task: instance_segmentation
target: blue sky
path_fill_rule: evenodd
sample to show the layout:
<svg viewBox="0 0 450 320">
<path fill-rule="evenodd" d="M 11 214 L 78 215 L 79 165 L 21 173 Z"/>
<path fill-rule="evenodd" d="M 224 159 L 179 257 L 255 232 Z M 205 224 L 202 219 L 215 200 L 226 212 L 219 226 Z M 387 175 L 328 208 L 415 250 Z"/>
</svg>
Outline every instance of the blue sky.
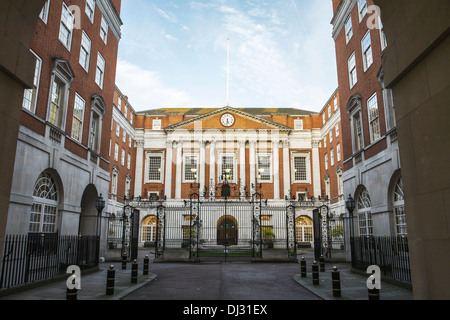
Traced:
<svg viewBox="0 0 450 320">
<path fill-rule="evenodd" d="M 336 62 L 334 44 L 331 34 L 332 5 L 330 0 L 167 0 L 127 0 L 122 2 L 122 38 L 120 43 L 116 83 L 122 92 L 129 97 L 130 102 L 136 111 L 165 107 L 222 107 L 227 105 L 227 39 L 230 39 L 230 90 L 229 101 L 231 107 L 294 107 L 319 112 L 337 87 Z"/>
</svg>

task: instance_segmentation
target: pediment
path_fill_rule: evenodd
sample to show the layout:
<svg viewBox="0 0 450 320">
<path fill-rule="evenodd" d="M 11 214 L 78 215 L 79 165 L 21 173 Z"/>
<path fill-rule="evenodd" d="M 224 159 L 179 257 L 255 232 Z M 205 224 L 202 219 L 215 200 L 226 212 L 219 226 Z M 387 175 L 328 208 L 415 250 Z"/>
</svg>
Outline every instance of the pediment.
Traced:
<svg viewBox="0 0 450 320">
<path fill-rule="evenodd" d="M 196 116 L 190 119 L 177 123 L 165 128 L 164 131 L 185 130 L 191 131 L 194 130 L 274 130 L 291 131 L 292 129 L 282 124 L 277 123 L 230 107 L 224 107 L 202 115 Z M 227 125 L 225 121 L 220 121 L 225 114 L 225 118 L 229 118 L 231 125 Z"/>
</svg>

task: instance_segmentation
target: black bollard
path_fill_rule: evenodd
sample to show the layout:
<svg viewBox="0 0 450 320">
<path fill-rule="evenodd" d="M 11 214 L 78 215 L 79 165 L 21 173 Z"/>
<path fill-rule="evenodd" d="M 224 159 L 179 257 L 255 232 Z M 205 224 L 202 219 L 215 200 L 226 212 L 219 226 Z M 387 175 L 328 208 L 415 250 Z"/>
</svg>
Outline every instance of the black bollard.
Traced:
<svg viewBox="0 0 450 320">
<path fill-rule="evenodd" d="M 126 252 L 125 252 L 122 257 L 122 270 L 126 270 L 127 268 L 127 256 Z"/>
<path fill-rule="evenodd" d="M 320 263 L 320 272 L 325 272 L 325 260 L 322 254 L 319 259 Z"/>
<path fill-rule="evenodd" d="M 371 300 L 380 300 L 380 290 L 376 288 L 370 289 L 369 287 L 368 292 L 368 299 Z M 375 280 L 373 277 L 372 284 L 375 284 Z"/>
<path fill-rule="evenodd" d="M 332 276 L 332 283 L 333 293 L 333 297 L 341 297 L 341 289 L 340 276 L 340 272 L 338 271 L 336 266 L 333 267 Z"/>
<path fill-rule="evenodd" d="M 136 260 L 134 260 L 132 264 L 131 281 L 131 283 L 137 283 L 138 273 L 138 264 Z"/>
<path fill-rule="evenodd" d="M 147 254 L 144 259 L 143 270 L 143 275 L 148 275 L 149 273 L 149 258 Z"/>
<path fill-rule="evenodd" d="M 301 263 L 301 277 L 303 278 L 307 277 L 306 262 L 305 258 L 303 257 L 302 256 Z"/>
<path fill-rule="evenodd" d="M 67 288 L 66 296 L 66 300 L 77 300 L 77 298 L 78 292 L 76 288 L 72 289 Z"/>
<path fill-rule="evenodd" d="M 316 261 L 314 261 L 312 267 L 312 273 L 313 281 L 313 285 L 319 285 L 319 266 L 318 266 Z"/>
<path fill-rule="evenodd" d="M 107 272 L 107 282 L 106 291 L 106 295 L 114 295 L 115 283 L 115 272 L 114 267 L 112 264 L 109 268 L 109 269 Z"/>
</svg>

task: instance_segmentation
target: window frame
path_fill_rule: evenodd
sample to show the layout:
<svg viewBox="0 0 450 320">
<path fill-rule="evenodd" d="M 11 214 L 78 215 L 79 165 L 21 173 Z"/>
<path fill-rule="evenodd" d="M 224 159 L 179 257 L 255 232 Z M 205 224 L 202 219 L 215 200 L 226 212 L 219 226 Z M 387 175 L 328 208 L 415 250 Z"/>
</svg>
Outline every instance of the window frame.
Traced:
<svg viewBox="0 0 450 320">
<path fill-rule="evenodd" d="M 22 108 L 34 114 L 36 113 L 36 109 L 39 92 L 40 80 L 42 72 L 42 60 L 34 51 L 30 50 L 30 52 L 34 55 L 36 59 L 35 70 L 33 81 L 33 88 L 31 89 L 25 89 L 24 92 L 23 100 L 22 104 Z M 30 105 L 30 109 L 25 106 L 25 101 L 28 101 Z M 31 100 L 27 98 L 28 95 L 31 96 Z"/>
<path fill-rule="evenodd" d="M 224 158 L 232 158 L 233 160 L 232 166 L 233 164 L 232 171 L 233 179 L 229 180 L 227 180 L 227 182 L 232 183 L 237 183 L 237 173 L 238 175 L 237 168 L 237 155 L 234 151 L 234 153 L 228 152 L 220 152 L 218 158 L 218 162 L 217 181 L 220 183 L 224 183 L 225 181 L 223 178 L 223 162 Z"/>
<path fill-rule="evenodd" d="M 164 182 L 164 169 L 165 153 L 163 152 L 156 152 L 152 151 L 150 152 L 146 152 L 145 157 L 145 178 L 144 183 L 148 184 L 149 183 L 154 183 L 163 184 Z M 160 168 L 157 169 L 159 173 L 159 179 L 150 179 L 150 158 L 159 158 L 160 160 Z"/>
<path fill-rule="evenodd" d="M 195 153 L 184 153 L 183 156 L 183 161 L 182 182 L 185 183 L 195 183 L 199 181 L 199 171 L 200 167 L 199 160 L 199 154 Z M 192 170 L 193 169 L 197 171 L 190 171 L 192 172 L 196 172 L 194 173 L 195 177 L 193 179 L 189 179 L 186 175 L 188 175 L 189 174 L 187 166 L 190 163 L 186 160 L 189 158 L 195 160 L 195 168 L 193 167 L 189 168 Z"/>
<path fill-rule="evenodd" d="M 50 4 L 50 0 L 47 0 L 44 5 L 39 15 L 40 19 L 46 24 L 48 23 L 49 11 Z"/>
<path fill-rule="evenodd" d="M 273 181 L 273 169 L 272 154 L 268 153 L 259 153 L 256 158 L 257 164 L 256 162 L 257 182 L 260 183 L 272 183 Z M 266 180 L 261 179 L 261 175 L 260 173 L 263 168 L 260 167 L 260 157 L 264 157 L 268 158 L 269 169 L 269 173 L 268 175 L 269 179 L 264 179 Z"/>
<path fill-rule="evenodd" d="M 346 19 L 344 24 L 345 34 L 346 44 L 348 44 L 350 40 L 351 40 L 353 36 L 353 33 L 352 18 L 350 13 L 347 19 Z"/>
<path fill-rule="evenodd" d="M 311 183 L 311 154 L 308 152 L 292 152 L 291 155 L 291 181 L 295 184 L 307 184 Z M 305 158 L 305 180 L 300 180 L 296 178 L 296 170 L 295 159 L 298 158 Z"/>
<path fill-rule="evenodd" d="M 87 72 L 89 72 L 91 54 L 92 42 L 84 30 L 82 32 L 82 36 L 80 48 L 80 55 L 79 62 L 83 69 Z M 84 66 L 82 62 L 83 53 L 85 53 L 85 61 Z M 84 47 L 85 42 L 89 44 L 89 48 L 88 49 Z"/>
<path fill-rule="evenodd" d="M 376 91 L 367 101 L 368 122 L 370 139 L 371 144 L 375 142 L 381 138 L 381 126 L 379 112 L 378 99 Z M 375 100 L 376 111 L 376 116 L 374 116 L 373 112 L 371 112 L 373 108 L 370 107 L 370 101 Z M 378 132 L 374 131 L 376 125 L 378 128 Z"/>
<path fill-rule="evenodd" d="M 366 72 L 370 67 L 373 63 L 373 56 L 372 43 L 370 31 L 369 29 L 363 37 L 361 41 L 362 56 L 364 72 Z M 367 47 L 364 46 L 367 45 Z M 367 40 L 368 37 L 368 42 Z"/>
<path fill-rule="evenodd" d="M 86 0 L 85 12 L 92 24 L 94 21 L 95 17 L 95 13 L 96 7 L 95 0 Z M 91 14 L 89 14 L 88 9 L 92 10 L 91 11 Z M 93 7 L 90 6 L 93 5 Z"/>
<path fill-rule="evenodd" d="M 95 83 L 103 90 L 104 81 L 106 65 L 106 62 L 104 58 L 99 51 L 97 57 L 97 62 L 95 79 Z"/>
<path fill-rule="evenodd" d="M 102 15 L 100 27 L 100 37 L 105 44 L 107 44 L 109 28 L 107 20 L 104 17 L 104 15 Z"/>
<path fill-rule="evenodd" d="M 356 65 L 356 56 L 354 51 L 350 56 L 348 60 L 348 69 L 349 81 L 350 89 L 351 89 L 356 85 L 358 81 Z M 352 60 L 352 64 L 351 62 Z"/>
<path fill-rule="evenodd" d="M 84 118 L 86 105 L 86 101 L 77 93 L 75 93 L 74 105 L 73 114 L 72 129 L 71 138 L 72 138 L 80 143 L 82 143 L 83 138 Z M 78 134 L 78 138 L 77 138 L 74 133 L 75 127 L 75 120 L 79 121 L 80 123 L 80 127 L 79 125 L 77 136 Z M 78 118 L 75 112 L 77 106 L 80 106 L 82 110 L 80 118 Z M 78 99 L 78 102 L 82 102 L 82 106 L 78 105 L 77 101 Z"/>
<path fill-rule="evenodd" d="M 70 10 L 68 6 L 63 2 L 62 5 L 62 10 L 58 38 L 59 40 L 69 52 L 71 51 L 71 47 L 72 43 L 74 26 L 75 22 L 75 18 L 73 14 Z M 67 30 L 68 34 L 66 44 L 62 38 L 61 37 L 62 35 L 66 36 L 62 33 L 63 27 Z M 65 21 L 64 18 L 70 18 L 71 16 L 73 21 L 71 25 L 69 24 L 68 26 L 68 21 Z M 67 16 L 64 14 L 67 13 Z"/>
</svg>

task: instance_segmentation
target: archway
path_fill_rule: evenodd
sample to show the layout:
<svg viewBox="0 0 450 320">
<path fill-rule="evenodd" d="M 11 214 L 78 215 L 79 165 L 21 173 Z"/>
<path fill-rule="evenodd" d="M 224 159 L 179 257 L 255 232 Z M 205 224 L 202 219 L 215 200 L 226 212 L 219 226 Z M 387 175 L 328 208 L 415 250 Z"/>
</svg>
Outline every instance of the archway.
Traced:
<svg viewBox="0 0 450 320">
<path fill-rule="evenodd" d="M 238 224 L 236 219 L 232 216 L 225 215 L 218 220 L 217 225 L 217 245 L 237 245 L 238 241 Z"/>
<path fill-rule="evenodd" d="M 88 236 L 97 235 L 97 208 L 96 210 L 95 202 L 98 197 L 98 192 L 96 187 L 92 184 L 89 184 L 86 188 L 83 194 L 81 202 L 81 211 L 79 223 L 79 234 L 84 236 Z"/>
</svg>

